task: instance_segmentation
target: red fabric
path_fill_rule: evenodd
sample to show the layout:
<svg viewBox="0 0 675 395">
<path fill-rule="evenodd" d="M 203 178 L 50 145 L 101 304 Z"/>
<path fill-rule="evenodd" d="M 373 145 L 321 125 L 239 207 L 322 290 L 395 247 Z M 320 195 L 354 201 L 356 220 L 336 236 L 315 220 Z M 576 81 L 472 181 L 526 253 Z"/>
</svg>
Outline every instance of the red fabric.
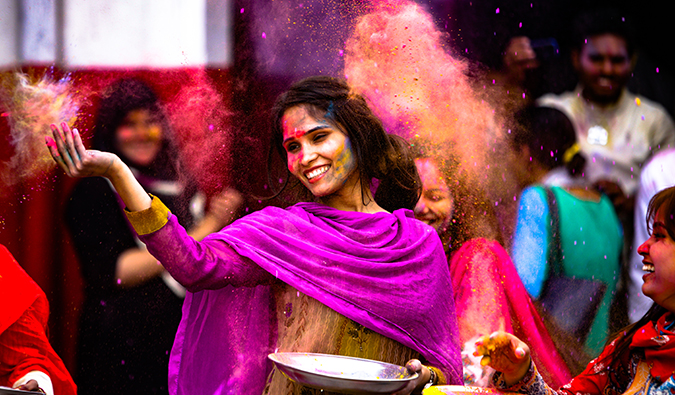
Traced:
<svg viewBox="0 0 675 395">
<path fill-rule="evenodd" d="M 30 371 L 37 370 L 46 373 L 51 379 L 55 395 L 67 395 L 76 394 L 76 386 L 62 361 L 50 345 L 46 332 L 49 310 L 48 302 L 45 295 L 37 285 L 24 271 L 5 247 L 0 244 L 0 298 L 3 302 L 0 306 L 0 385 L 11 387 L 18 380 Z"/>
<path fill-rule="evenodd" d="M 529 344 L 532 351 L 532 357 L 545 380 L 556 387 L 568 383 L 572 377 L 564 361 L 557 352 L 554 344 L 522 283 L 513 263 L 504 248 L 497 242 L 484 239 L 473 239 L 465 243 L 451 256 L 450 268 L 460 333 L 460 338 L 463 343 L 478 335 L 484 335 L 498 330 L 502 330 L 513 334 Z"/>
<path fill-rule="evenodd" d="M 0 301 L 3 301 L 0 305 L 0 333 L 2 333 L 16 321 L 18 320 L 25 310 L 29 308 L 42 292 L 38 285 L 32 280 L 15 260 L 5 246 L 0 245 Z"/>
<path fill-rule="evenodd" d="M 55 395 L 73 395 L 77 393 L 76 386 L 62 361 L 50 345 L 45 333 L 46 320 L 48 313 L 48 307 L 46 298 L 43 293 L 23 314 L 16 322 L 0 334 L 0 385 L 11 387 L 18 380 L 31 371 L 37 370 L 46 373 L 51 379 Z"/>
<path fill-rule="evenodd" d="M 660 317 L 656 324 L 650 322 L 641 328 L 634 334 L 630 347 L 632 348 L 643 348 L 645 353 L 645 359 L 652 366 L 650 372 L 653 377 L 659 380 L 663 383 L 675 373 L 675 332 L 666 328 L 673 323 L 675 317 L 672 313 L 667 313 Z"/>
<path fill-rule="evenodd" d="M 620 372 L 612 371 L 607 367 L 608 357 L 615 351 L 615 341 L 604 348 L 600 355 L 591 361 L 583 372 L 577 376 L 568 384 L 560 389 L 569 394 L 615 394 L 617 385 L 616 374 L 622 377 L 631 373 L 626 363 L 619 366 Z"/>
</svg>

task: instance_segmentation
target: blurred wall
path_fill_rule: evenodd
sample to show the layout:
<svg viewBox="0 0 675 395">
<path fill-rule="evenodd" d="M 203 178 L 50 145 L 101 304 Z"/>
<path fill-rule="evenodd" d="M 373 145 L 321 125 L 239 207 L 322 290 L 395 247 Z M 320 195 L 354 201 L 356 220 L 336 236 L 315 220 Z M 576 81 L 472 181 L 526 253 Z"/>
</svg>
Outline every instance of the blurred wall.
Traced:
<svg viewBox="0 0 675 395">
<path fill-rule="evenodd" d="M 0 67 L 6 68 L 33 65 L 56 64 L 67 69 L 137 67 L 149 68 L 164 67 L 193 67 L 207 65 L 213 67 L 230 67 L 233 57 L 233 27 L 232 16 L 233 0 L 85 0 L 1 0 L 0 5 L 0 32 L 3 38 L 0 42 Z"/>
</svg>

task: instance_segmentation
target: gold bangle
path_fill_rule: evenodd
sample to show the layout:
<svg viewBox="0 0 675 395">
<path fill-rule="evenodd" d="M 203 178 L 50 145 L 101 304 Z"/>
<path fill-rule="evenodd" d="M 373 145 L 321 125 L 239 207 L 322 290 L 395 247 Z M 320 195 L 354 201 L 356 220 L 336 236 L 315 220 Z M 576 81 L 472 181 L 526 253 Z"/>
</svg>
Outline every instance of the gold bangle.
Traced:
<svg viewBox="0 0 675 395">
<path fill-rule="evenodd" d="M 425 367 L 429 370 L 430 374 L 430 378 L 428 382 L 424 385 L 423 389 L 426 389 L 436 384 L 437 377 L 436 376 L 435 372 L 431 369 L 430 368 L 423 365 Z"/>
</svg>

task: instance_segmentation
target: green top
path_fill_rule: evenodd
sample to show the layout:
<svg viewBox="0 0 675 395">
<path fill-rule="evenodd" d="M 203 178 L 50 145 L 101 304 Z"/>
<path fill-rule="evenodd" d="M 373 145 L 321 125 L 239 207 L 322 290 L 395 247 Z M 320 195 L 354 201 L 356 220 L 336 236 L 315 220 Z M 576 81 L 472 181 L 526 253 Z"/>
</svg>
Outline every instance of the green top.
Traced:
<svg viewBox="0 0 675 395">
<path fill-rule="evenodd" d="M 598 280 L 607 284 L 607 289 L 586 341 L 586 351 L 591 355 L 598 355 L 602 350 L 608 334 L 610 308 L 621 272 L 620 267 L 620 257 L 623 241 L 622 229 L 610 199 L 603 195 L 599 201 L 579 199 L 560 187 L 550 187 L 556 198 L 558 207 L 563 271 L 566 276 L 580 278 Z M 551 234 L 549 209 L 543 187 L 535 186 L 525 189 L 521 195 L 518 213 L 518 218 L 513 248 L 513 260 L 527 290 L 535 298 L 539 297 L 549 271 L 546 261 Z"/>
</svg>

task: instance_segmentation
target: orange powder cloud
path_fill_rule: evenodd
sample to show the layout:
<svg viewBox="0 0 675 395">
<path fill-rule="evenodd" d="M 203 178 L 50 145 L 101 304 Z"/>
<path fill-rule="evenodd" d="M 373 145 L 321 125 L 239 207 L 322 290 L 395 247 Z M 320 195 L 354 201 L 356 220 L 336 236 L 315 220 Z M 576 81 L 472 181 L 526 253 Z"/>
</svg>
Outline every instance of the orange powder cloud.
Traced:
<svg viewBox="0 0 675 395">
<path fill-rule="evenodd" d="M 449 143 L 458 159 L 464 166 L 473 168 L 471 173 L 485 177 L 495 147 L 502 142 L 502 133 L 494 110 L 471 84 L 467 75 L 469 65 L 465 60 L 452 56 L 447 49 L 442 36 L 427 13 L 418 5 L 408 2 L 395 2 L 381 5 L 378 10 L 361 18 L 347 44 L 345 59 L 345 74 L 351 86 L 368 98 L 372 107 L 390 131 L 409 139 L 416 136 L 436 142 Z"/>
<path fill-rule="evenodd" d="M 493 96 L 489 103 L 486 89 L 468 76 L 471 66 L 467 60 L 452 55 L 445 36 L 434 24 L 430 15 L 421 6 L 409 1 L 392 1 L 379 4 L 375 11 L 361 17 L 346 44 L 344 73 L 352 89 L 367 97 L 372 109 L 383 121 L 389 132 L 397 134 L 414 142 L 418 140 L 430 142 L 425 151 L 439 161 L 451 160 L 457 164 L 457 172 L 462 174 L 460 181 L 482 191 L 478 195 L 489 195 L 493 206 L 513 191 L 505 192 L 504 181 L 510 178 L 504 165 L 507 129 L 494 105 L 495 92 L 489 93 Z M 459 182 L 457 178 L 448 183 Z"/>
</svg>

